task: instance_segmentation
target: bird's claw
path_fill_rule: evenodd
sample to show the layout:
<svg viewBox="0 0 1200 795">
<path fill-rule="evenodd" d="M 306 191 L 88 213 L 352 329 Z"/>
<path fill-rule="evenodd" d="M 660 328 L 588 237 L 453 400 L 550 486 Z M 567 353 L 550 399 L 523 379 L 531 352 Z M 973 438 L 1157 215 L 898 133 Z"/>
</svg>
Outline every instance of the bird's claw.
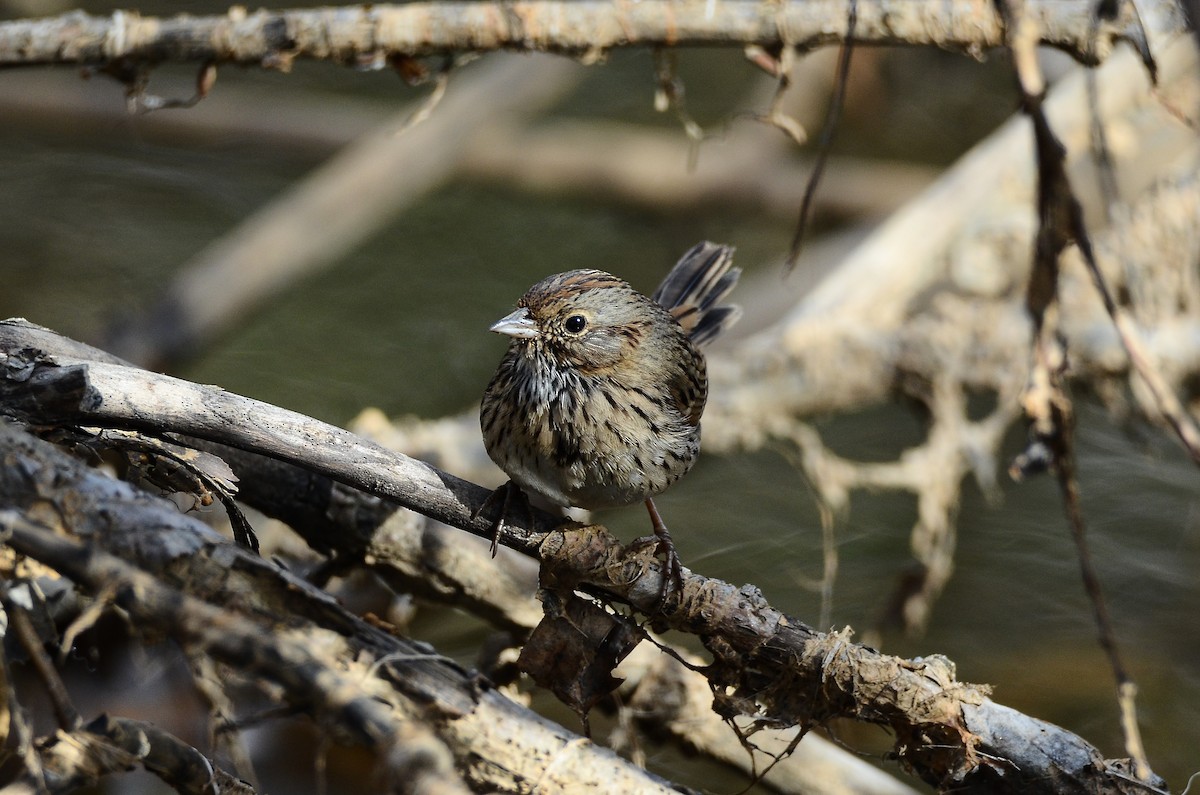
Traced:
<svg viewBox="0 0 1200 795">
<path fill-rule="evenodd" d="M 626 547 L 629 551 L 640 552 L 645 549 L 652 549 L 655 556 L 662 556 L 664 565 L 659 597 L 658 610 L 661 612 L 673 590 L 682 591 L 683 586 L 682 563 L 669 536 L 665 538 L 657 535 L 647 535 L 634 540 Z"/>
<path fill-rule="evenodd" d="M 510 480 L 494 490 L 472 514 L 473 520 L 485 512 L 497 499 L 502 499 L 499 512 L 491 526 L 490 536 L 491 540 L 490 549 L 491 556 L 495 558 L 498 552 L 500 539 L 509 513 L 514 491 L 524 503 L 526 511 L 532 524 L 532 509 L 525 494 L 517 484 Z"/>
</svg>

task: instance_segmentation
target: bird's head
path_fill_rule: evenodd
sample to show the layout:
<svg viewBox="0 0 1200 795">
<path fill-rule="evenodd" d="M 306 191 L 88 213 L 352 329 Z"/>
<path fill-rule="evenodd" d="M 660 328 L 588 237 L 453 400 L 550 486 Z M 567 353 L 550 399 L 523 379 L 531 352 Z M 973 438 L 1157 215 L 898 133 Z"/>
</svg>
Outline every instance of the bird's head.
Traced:
<svg viewBox="0 0 1200 795">
<path fill-rule="evenodd" d="M 635 290 L 623 280 L 600 270 L 574 270 L 548 277 L 530 288 L 518 302 L 517 309 L 493 325 L 490 330 L 512 337 L 515 345 L 532 355 L 539 351 L 553 358 L 558 364 L 589 372 L 610 368 L 633 356 L 650 335 L 653 321 L 660 317 L 677 326 L 674 320 L 659 305 Z"/>
</svg>

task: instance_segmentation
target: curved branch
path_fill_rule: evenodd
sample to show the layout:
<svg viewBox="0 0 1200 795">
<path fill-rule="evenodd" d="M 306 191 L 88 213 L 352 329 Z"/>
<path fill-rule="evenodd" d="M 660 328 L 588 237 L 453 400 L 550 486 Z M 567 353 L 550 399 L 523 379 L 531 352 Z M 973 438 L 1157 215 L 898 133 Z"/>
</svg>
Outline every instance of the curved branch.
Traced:
<svg viewBox="0 0 1200 795">
<path fill-rule="evenodd" d="M 525 50 L 581 54 L 632 46 L 739 45 L 816 47 L 843 41 L 849 0 L 794 0 L 784 3 L 749 3 L 727 0 L 699 3 L 647 0 L 636 2 L 531 0 L 505 3 L 439 2 L 253 12 L 238 7 L 223 16 L 154 18 L 121 11 L 105 17 L 73 12 L 53 18 L 0 23 L 0 67 L 55 64 L 154 64 L 165 61 L 237 63 L 286 70 L 296 58 L 326 60 L 349 65 L 385 65 L 387 59 L 459 51 Z M 928 45 L 972 54 L 1004 44 L 1004 24 L 992 5 L 971 0 L 863 0 L 857 3 L 856 43 Z M 1145 55 L 1145 35 L 1133 3 L 1120 3 L 1113 15 L 1092 25 L 1095 4 L 1089 0 L 1042 0 L 1028 5 L 1039 21 L 1040 42 L 1066 51 L 1082 62 L 1095 63 L 1107 58 L 1118 41 L 1129 41 Z M 1184 29 L 1181 16 L 1175 13 L 1171 24 Z"/>
</svg>

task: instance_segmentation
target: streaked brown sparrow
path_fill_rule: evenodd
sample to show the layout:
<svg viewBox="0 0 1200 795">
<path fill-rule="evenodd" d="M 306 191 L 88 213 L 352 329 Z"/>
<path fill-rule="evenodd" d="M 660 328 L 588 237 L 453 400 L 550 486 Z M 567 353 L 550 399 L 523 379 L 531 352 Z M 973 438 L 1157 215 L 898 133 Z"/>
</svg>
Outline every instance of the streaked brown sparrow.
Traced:
<svg viewBox="0 0 1200 795">
<path fill-rule="evenodd" d="M 735 285 L 741 271 L 731 267 L 733 248 L 704 242 L 687 251 L 649 299 L 618 278 L 600 270 L 573 270 L 548 277 L 531 287 L 517 303 L 518 308 L 490 328 L 513 339 L 482 399 L 481 424 L 487 452 L 516 485 L 562 506 L 596 509 L 645 502 L 668 567 L 669 580 L 680 580 L 681 568 L 673 543 L 652 499 L 686 474 L 696 461 L 700 445 L 700 421 L 707 397 L 706 363 L 698 347 L 717 336 L 741 315 L 738 307 L 718 304 Z"/>
</svg>

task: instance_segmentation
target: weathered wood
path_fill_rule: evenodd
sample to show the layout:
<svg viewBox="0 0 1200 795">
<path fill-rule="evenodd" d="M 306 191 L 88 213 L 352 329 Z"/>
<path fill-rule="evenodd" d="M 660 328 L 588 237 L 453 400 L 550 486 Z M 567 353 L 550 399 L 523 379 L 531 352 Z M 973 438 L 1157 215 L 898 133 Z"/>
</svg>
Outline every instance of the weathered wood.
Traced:
<svg viewBox="0 0 1200 795">
<path fill-rule="evenodd" d="M 154 64 L 166 61 L 227 62 L 286 70 L 297 58 L 326 60 L 351 65 L 386 64 L 389 57 L 506 49 L 584 54 L 631 46 L 741 45 L 814 47 L 842 42 L 851 10 L 849 0 L 800 0 L 771 4 L 721 0 L 702 2 L 647 0 L 635 3 L 613 3 L 606 0 L 519 0 L 506 3 L 452 2 L 247 12 L 239 6 L 220 16 L 154 18 L 120 10 L 104 17 L 75 12 L 52 18 L 0 23 L 0 67 L 45 64 L 104 64 L 120 61 Z M 1004 45 L 1004 24 L 992 4 L 967 0 L 857 0 L 854 38 L 857 43 L 924 45 L 971 53 Z M 1039 40 L 1092 64 L 1106 57 L 1118 41 L 1129 41 L 1141 50 L 1146 40 L 1133 3 L 1118 3 L 1115 15 L 1097 15 L 1094 4 L 1083 0 L 1043 0 L 1026 4 L 1038 20 Z M 1181 15 L 1175 14 L 1177 27 L 1184 29 Z"/>
<path fill-rule="evenodd" d="M 553 793 L 569 781 L 616 782 L 622 791 L 664 792 L 665 782 L 506 698 L 474 675 L 431 649 L 346 612 L 330 596 L 276 565 L 226 541 L 196 519 L 178 512 L 173 504 L 111 478 L 42 441 L 5 424 L 0 424 L 0 527 L 10 548 L 48 565 L 94 594 L 114 590 L 117 602 L 139 624 L 164 632 L 241 672 L 280 686 L 291 704 L 314 717 L 337 738 L 373 747 L 394 777 L 394 792 L 417 792 L 426 783 L 439 792 L 455 791 L 455 769 L 475 785 L 524 792 L 536 781 Z M 33 508 L 46 503 L 61 506 L 49 515 Z"/>
<path fill-rule="evenodd" d="M 288 410 L 211 387 L 108 362 L 86 362 L 60 357 L 37 358 L 21 351 L 20 334 L 4 334 L 7 376 L 0 384 L 0 400 L 11 410 L 39 422 L 126 428 L 156 434 L 184 434 L 287 461 L 478 535 L 491 536 L 492 515 L 475 515 L 484 505 L 491 491 L 411 458 L 388 451 L 351 433 Z M 524 518 L 514 517 L 506 526 L 506 545 L 535 556 L 537 543 L 560 520 L 544 512 L 533 512 L 534 526 L 524 526 Z M 18 328 L 8 320 L 2 324 L 9 333 Z"/>
<path fill-rule="evenodd" d="M 667 605 L 660 605 L 658 563 L 628 552 L 600 527 L 542 530 L 537 516 L 538 529 L 523 528 L 503 539 L 505 544 L 540 557 L 545 582 L 587 588 L 630 604 L 668 626 L 700 636 L 716 659 L 706 671 L 727 709 L 806 727 L 839 716 L 886 725 L 896 735 L 896 756 L 921 778 L 940 787 L 995 792 L 1140 792 L 1144 785 L 1130 780 L 1123 762 L 1107 762 L 1091 744 L 1061 728 L 1014 712 L 989 700 L 985 690 L 956 681 L 952 663 L 941 658 L 907 661 L 852 643 L 845 634 L 822 634 L 771 607 L 752 585 L 741 588 L 686 571 L 682 586 Z M 107 363 L 58 362 L 19 343 L 21 324 L 5 323 L 0 340 L 1 403 L 28 419 L 43 423 L 120 426 L 161 433 L 175 431 L 220 441 L 311 467 L 335 479 L 380 496 L 400 495 L 415 509 L 477 533 L 487 532 L 486 520 L 471 516 L 487 491 L 303 416 L 219 390 Z"/>
</svg>

